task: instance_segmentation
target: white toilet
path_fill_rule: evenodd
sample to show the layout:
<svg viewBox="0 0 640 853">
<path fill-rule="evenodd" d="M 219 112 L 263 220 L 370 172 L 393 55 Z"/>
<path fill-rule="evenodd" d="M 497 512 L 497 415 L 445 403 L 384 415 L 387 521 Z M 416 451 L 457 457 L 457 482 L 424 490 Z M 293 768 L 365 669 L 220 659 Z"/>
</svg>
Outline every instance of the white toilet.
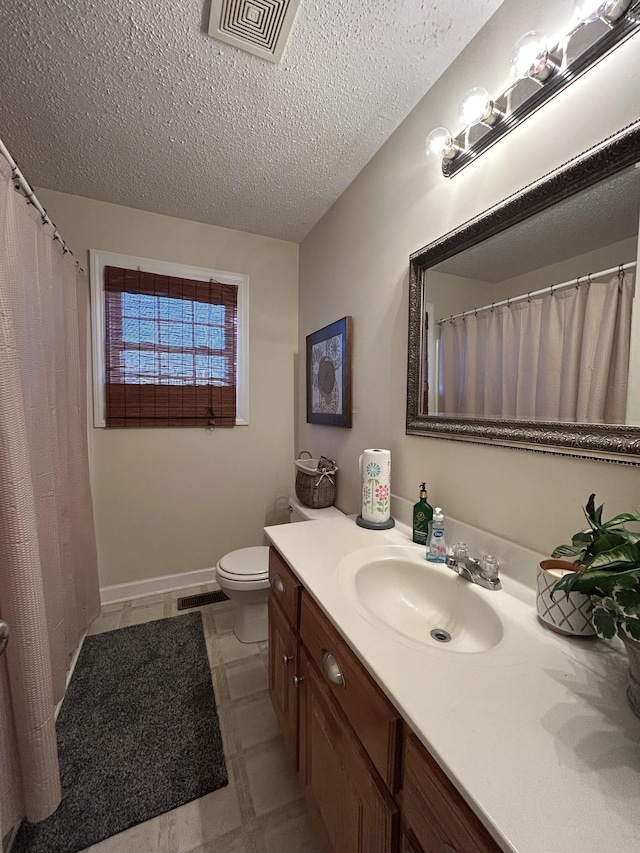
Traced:
<svg viewBox="0 0 640 853">
<path fill-rule="evenodd" d="M 269 585 L 268 572 L 268 546 L 255 546 L 232 551 L 222 557 L 216 565 L 216 580 L 221 590 L 236 603 L 236 616 L 234 631 L 238 639 L 245 644 L 267 640 L 268 634 L 268 612 L 267 605 Z M 310 521 L 342 516 L 343 514 L 334 506 L 322 509 L 312 509 L 302 505 L 296 499 L 290 499 L 290 522 Z"/>
</svg>

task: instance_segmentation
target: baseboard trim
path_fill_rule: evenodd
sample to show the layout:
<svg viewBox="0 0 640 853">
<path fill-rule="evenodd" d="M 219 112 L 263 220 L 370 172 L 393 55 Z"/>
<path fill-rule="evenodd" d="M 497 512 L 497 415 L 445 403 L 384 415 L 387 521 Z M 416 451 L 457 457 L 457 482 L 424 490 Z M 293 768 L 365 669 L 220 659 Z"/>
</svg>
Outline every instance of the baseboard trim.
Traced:
<svg viewBox="0 0 640 853">
<path fill-rule="evenodd" d="M 82 648 L 86 635 L 86 631 L 84 631 L 72 658 L 66 677 L 65 692 L 62 698 L 58 703 L 55 709 L 54 718 L 56 721 L 63 703 L 72 676 Z"/>
<path fill-rule="evenodd" d="M 19 823 L 7 832 L 2 840 L 1 839 L 3 853 L 11 853 L 12 848 L 19 829 Z"/>
<path fill-rule="evenodd" d="M 215 584 L 215 568 L 207 568 L 189 572 L 152 578 L 120 584 L 101 587 L 100 591 L 101 603 L 105 605 L 143 597 L 159 593 L 163 593 L 205 584 Z"/>
</svg>

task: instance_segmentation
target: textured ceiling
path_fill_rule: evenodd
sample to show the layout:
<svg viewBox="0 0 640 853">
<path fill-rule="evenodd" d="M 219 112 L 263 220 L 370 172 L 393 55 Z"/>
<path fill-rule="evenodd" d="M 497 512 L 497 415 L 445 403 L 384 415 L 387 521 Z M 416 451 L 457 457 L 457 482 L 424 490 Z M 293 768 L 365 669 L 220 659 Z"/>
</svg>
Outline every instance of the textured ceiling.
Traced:
<svg viewBox="0 0 640 853">
<path fill-rule="evenodd" d="M 302 0 L 282 61 L 277 66 L 207 36 L 210 0 L 2 0 L 0 7 L 0 135 L 31 184 L 146 210 L 297 241 L 303 238 L 494 11 L 502 0 L 368 0 Z"/>
<path fill-rule="evenodd" d="M 540 268 L 543 258 L 545 266 L 564 261 L 632 237 L 637 237 L 640 211 L 640 165 L 630 167 L 564 200 L 526 220 L 440 263 L 435 269 L 454 275 L 496 283 Z M 626 262 L 629 258 L 619 258 Z"/>
</svg>

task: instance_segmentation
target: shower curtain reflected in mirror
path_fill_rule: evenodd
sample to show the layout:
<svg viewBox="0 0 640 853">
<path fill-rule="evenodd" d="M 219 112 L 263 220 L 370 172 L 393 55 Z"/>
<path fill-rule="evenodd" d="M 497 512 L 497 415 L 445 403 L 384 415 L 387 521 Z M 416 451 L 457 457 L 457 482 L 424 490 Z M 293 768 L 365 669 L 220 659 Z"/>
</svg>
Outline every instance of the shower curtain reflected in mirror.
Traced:
<svg viewBox="0 0 640 853">
<path fill-rule="evenodd" d="M 88 468 L 86 378 L 86 343 L 88 284 L 69 253 L 64 256 L 49 224 L 43 227 L 39 213 L 14 188 L 9 164 L 0 157 L 0 613 L 12 631 L 6 653 L 0 661 L 0 819 L 5 832 L 25 815 L 31 822 L 45 818 L 56 808 L 60 797 L 54 709 L 64 693 L 68 668 L 84 631 L 100 609 L 94 527 Z"/>
<path fill-rule="evenodd" d="M 625 424 L 626 416 L 632 302 L 634 290 L 634 274 L 622 272 L 606 282 L 586 281 L 576 286 L 474 313 L 441 322 L 439 349 L 439 414 L 467 417 L 601 424 Z"/>
</svg>

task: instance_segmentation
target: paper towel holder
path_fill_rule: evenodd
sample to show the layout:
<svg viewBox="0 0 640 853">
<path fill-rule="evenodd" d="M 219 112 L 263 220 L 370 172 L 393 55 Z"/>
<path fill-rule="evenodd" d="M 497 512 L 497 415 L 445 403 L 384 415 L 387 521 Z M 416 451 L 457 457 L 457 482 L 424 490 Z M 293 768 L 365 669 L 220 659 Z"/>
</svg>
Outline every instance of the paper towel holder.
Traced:
<svg viewBox="0 0 640 853">
<path fill-rule="evenodd" d="M 389 450 L 376 448 L 371 448 L 363 451 L 359 458 L 358 462 L 362 486 L 362 505 L 361 512 L 356 519 L 357 525 L 366 529 L 379 530 L 386 530 L 395 527 L 395 521 L 390 514 L 390 472 L 391 454 Z"/>
<path fill-rule="evenodd" d="M 395 520 L 391 515 L 385 522 L 371 522 L 364 519 L 361 514 L 356 517 L 356 524 L 361 527 L 374 530 L 385 530 L 393 528 L 395 525 Z"/>
</svg>

